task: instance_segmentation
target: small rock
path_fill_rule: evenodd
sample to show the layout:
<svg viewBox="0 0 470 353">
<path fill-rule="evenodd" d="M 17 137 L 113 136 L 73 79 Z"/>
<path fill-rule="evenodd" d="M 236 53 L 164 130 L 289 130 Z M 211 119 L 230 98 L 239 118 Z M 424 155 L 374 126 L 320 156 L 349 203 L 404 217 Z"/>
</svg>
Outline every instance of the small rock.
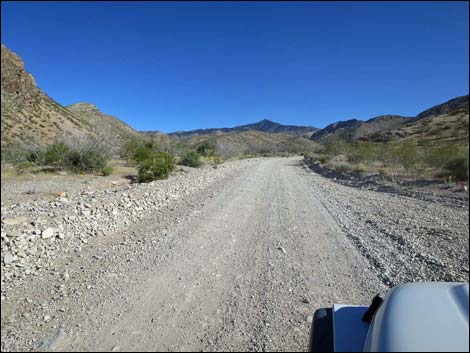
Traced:
<svg viewBox="0 0 470 353">
<path fill-rule="evenodd" d="M 52 228 L 48 228 L 42 232 L 41 237 L 42 239 L 46 239 L 51 238 L 54 234 L 54 230 Z"/>
<path fill-rule="evenodd" d="M 312 323 L 313 321 L 313 316 L 312 315 L 308 315 L 306 318 L 306 320 L 308 323 Z"/>
<path fill-rule="evenodd" d="M 6 225 L 16 225 L 24 223 L 28 222 L 26 221 L 28 220 L 24 217 L 17 217 L 15 218 L 6 218 L 2 220 L 2 223 Z"/>
<path fill-rule="evenodd" d="M 10 253 L 5 253 L 4 258 L 3 256 L 3 261 L 5 265 L 7 265 L 11 264 L 16 261 L 16 257 L 14 256 Z"/>
</svg>

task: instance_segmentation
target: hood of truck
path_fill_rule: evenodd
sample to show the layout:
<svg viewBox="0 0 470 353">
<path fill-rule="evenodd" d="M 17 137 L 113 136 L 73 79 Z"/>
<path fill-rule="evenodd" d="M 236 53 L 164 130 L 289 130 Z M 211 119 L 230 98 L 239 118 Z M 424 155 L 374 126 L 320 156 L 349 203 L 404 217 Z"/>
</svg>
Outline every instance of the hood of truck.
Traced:
<svg viewBox="0 0 470 353">
<path fill-rule="evenodd" d="M 370 327 L 366 340 L 364 351 L 392 352 L 421 351 L 469 351 L 469 283 L 415 283 L 400 286 L 393 289 L 387 294 Z"/>
</svg>

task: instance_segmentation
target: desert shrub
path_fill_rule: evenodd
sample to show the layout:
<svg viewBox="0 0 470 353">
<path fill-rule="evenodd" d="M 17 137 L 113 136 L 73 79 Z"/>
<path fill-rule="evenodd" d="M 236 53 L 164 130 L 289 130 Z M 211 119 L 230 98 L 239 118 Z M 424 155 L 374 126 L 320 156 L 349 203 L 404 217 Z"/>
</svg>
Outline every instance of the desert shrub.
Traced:
<svg viewBox="0 0 470 353">
<path fill-rule="evenodd" d="M 108 157 L 98 151 L 96 151 L 91 148 L 85 148 L 81 150 L 72 150 L 67 153 L 64 163 L 66 168 L 76 173 L 85 173 L 96 172 L 100 171 L 107 165 Z"/>
<path fill-rule="evenodd" d="M 148 158 L 139 162 L 138 173 L 138 182 L 150 182 L 155 180 L 168 178 L 168 177 L 175 167 L 175 162 L 174 158 L 171 154 L 164 152 L 155 152 Z"/>
<path fill-rule="evenodd" d="M 42 148 L 28 148 L 25 155 L 27 161 L 35 165 L 39 165 L 42 166 L 46 165 L 45 150 Z"/>
<path fill-rule="evenodd" d="M 213 159 L 214 164 L 222 164 L 224 162 L 222 158 L 219 156 L 214 156 Z"/>
<path fill-rule="evenodd" d="M 69 146 L 62 142 L 57 142 L 48 146 L 44 152 L 44 164 L 49 165 L 64 165 L 68 154 L 70 150 Z"/>
<path fill-rule="evenodd" d="M 130 139 L 123 147 L 121 151 L 121 157 L 125 158 L 129 161 L 137 163 L 138 169 L 138 182 L 150 182 L 155 180 L 164 179 L 168 177 L 175 167 L 175 160 L 172 154 L 165 152 L 159 150 L 157 143 L 154 140 Z"/>
<path fill-rule="evenodd" d="M 208 142 L 204 142 L 204 143 L 198 146 L 196 150 L 197 153 L 203 156 L 207 156 L 205 157 L 211 156 L 213 155 L 215 151 L 215 147 Z"/>
<path fill-rule="evenodd" d="M 363 163 L 359 163 L 354 165 L 353 166 L 353 171 L 359 173 L 363 173 L 368 171 L 368 167 L 364 164 Z"/>
<path fill-rule="evenodd" d="M 318 156 L 317 161 L 321 164 L 325 164 L 329 162 L 331 157 L 329 155 L 323 154 Z"/>
<path fill-rule="evenodd" d="M 18 174 L 22 174 L 26 172 L 29 169 L 34 166 L 34 163 L 29 161 L 21 161 L 23 162 L 19 162 L 16 167 L 16 170 Z"/>
<path fill-rule="evenodd" d="M 134 154 L 136 149 L 138 146 L 139 140 L 135 138 L 132 138 L 123 143 L 119 152 L 120 157 L 125 160 L 130 161 L 128 162 L 133 161 Z"/>
<path fill-rule="evenodd" d="M 241 154 L 238 158 L 241 160 L 246 159 L 256 158 L 256 155 L 251 153 L 245 153 Z"/>
<path fill-rule="evenodd" d="M 354 166 L 352 164 L 345 161 L 335 161 L 333 160 L 328 163 L 328 167 L 335 170 L 339 172 L 347 172 L 353 170 Z"/>
<path fill-rule="evenodd" d="M 22 160 L 25 160 L 25 152 L 18 143 L 12 142 L 8 143 L 5 143 L 1 148 L 1 162 L 4 163 L 16 163 Z"/>
<path fill-rule="evenodd" d="M 200 156 L 197 152 L 193 151 L 187 153 L 181 158 L 180 163 L 182 165 L 183 165 L 191 167 L 200 167 L 202 164 L 200 157 Z"/>
<path fill-rule="evenodd" d="M 347 145 L 345 153 L 348 157 L 348 160 L 353 163 L 369 162 L 373 162 L 379 160 L 387 154 L 388 145 L 383 143 L 371 142 L 367 142 L 362 141 Z"/>
<path fill-rule="evenodd" d="M 104 166 L 101 170 L 101 172 L 103 176 L 107 176 L 111 175 L 113 171 L 113 167 L 109 165 Z"/>
<path fill-rule="evenodd" d="M 444 166 L 444 171 L 446 171 L 448 176 L 450 176 L 460 181 L 469 180 L 469 157 L 468 153 L 453 156 L 450 160 L 448 160 Z"/>
<path fill-rule="evenodd" d="M 158 146 L 154 140 L 146 140 L 135 138 L 133 138 L 123 145 L 120 153 L 121 157 L 129 161 L 133 161 L 139 163 L 148 160 L 152 155 L 158 151 Z"/>
<path fill-rule="evenodd" d="M 413 168 L 419 160 L 419 156 L 418 149 L 415 145 L 408 141 L 397 143 L 392 146 L 387 150 L 385 151 L 384 156 L 391 164 L 402 166 L 407 169 Z"/>
<path fill-rule="evenodd" d="M 424 162 L 428 165 L 435 168 L 442 168 L 452 159 L 457 155 L 463 155 L 465 152 L 464 148 L 456 145 L 449 145 L 445 146 L 430 147 L 425 149 L 423 157 Z"/>
<path fill-rule="evenodd" d="M 345 154 L 345 153 L 348 148 L 348 142 L 340 138 L 334 137 L 330 137 L 326 143 L 324 144 L 322 152 L 328 155 L 332 156 L 341 154 Z"/>
</svg>

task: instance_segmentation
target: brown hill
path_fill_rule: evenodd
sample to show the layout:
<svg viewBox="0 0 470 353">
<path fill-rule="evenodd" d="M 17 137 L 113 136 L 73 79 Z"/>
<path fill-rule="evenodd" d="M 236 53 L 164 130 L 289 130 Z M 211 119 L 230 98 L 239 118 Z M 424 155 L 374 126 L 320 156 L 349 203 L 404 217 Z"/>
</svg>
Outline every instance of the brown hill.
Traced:
<svg viewBox="0 0 470 353">
<path fill-rule="evenodd" d="M 25 70 L 24 64 L 20 57 L 2 45 L 1 54 L 1 133 L 2 146 L 14 142 L 24 146 L 39 146 L 48 144 L 57 139 L 79 141 L 91 138 L 96 138 L 113 154 L 117 154 L 122 144 L 129 138 L 142 136 L 138 132 L 117 118 L 103 113 L 94 105 L 89 103 L 79 103 L 71 105 L 65 108 L 44 93 L 36 84 L 35 80 L 31 74 Z"/>
<path fill-rule="evenodd" d="M 334 123 L 329 125 L 323 129 L 317 131 L 310 137 L 314 141 L 322 143 L 333 139 L 338 138 L 350 141 L 360 140 L 364 141 L 385 142 L 393 140 L 406 139 L 418 144 L 437 144 L 441 142 L 451 142 L 462 143 L 468 141 L 469 131 L 468 123 L 469 119 L 469 95 L 459 97 L 433 107 L 424 111 L 413 118 L 394 115 L 383 115 L 366 121 L 356 120 L 356 119 Z"/>
<path fill-rule="evenodd" d="M 308 153 L 317 151 L 320 146 L 316 143 L 303 137 L 282 133 L 273 133 L 248 130 L 248 131 L 225 133 L 220 133 L 196 136 L 185 140 L 185 143 L 191 148 L 196 148 L 203 143 L 207 142 L 214 146 L 218 154 L 224 158 L 234 157 L 244 154 L 300 153 Z M 175 143 L 182 143 L 181 139 L 177 139 Z"/>
<path fill-rule="evenodd" d="M 415 117 L 418 119 L 422 119 L 449 114 L 456 111 L 461 111 L 464 113 L 469 114 L 469 94 L 464 96 L 460 96 L 438 105 L 432 107 L 422 112 Z"/>
<path fill-rule="evenodd" d="M 120 148 L 129 138 L 142 136 L 137 131 L 116 117 L 102 113 L 95 105 L 88 103 L 78 103 L 67 106 L 66 109 L 85 121 L 93 130 L 98 137 L 104 139 L 107 146 L 113 154 L 117 154 Z"/>
<path fill-rule="evenodd" d="M 20 57 L 2 45 L 1 50 L 1 137 L 2 145 L 14 141 L 24 144 L 44 144 L 58 137 L 72 137 L 80 138 L 94 134 L 92 127 L 83 119 L 75 115 L 50 98 L 38 87 L 32 75 L 25 70 L 23 62 Z"/>
</svg>

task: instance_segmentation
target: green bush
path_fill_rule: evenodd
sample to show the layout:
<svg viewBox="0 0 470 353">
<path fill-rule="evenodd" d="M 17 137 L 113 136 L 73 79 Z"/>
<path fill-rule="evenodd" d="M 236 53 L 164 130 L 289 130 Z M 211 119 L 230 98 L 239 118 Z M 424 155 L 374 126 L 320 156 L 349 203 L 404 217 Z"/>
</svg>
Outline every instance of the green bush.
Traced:
<svg viewBox="0 0 470 353">
<path fill-rule="evenodd" d="M 168 177 L 175 167 L 175 162 L 174 158 L 170 153 L 159 151 L 157 144 L 154 140 L 145 140 L 136 138 L 128 141 L 121 150 L 121 157 L 125 158 L 129 161 L 137 162 L 138 168 L 138 182 L 150 182 L 155 180 L 164 179 Z"/>
<path fill-rule="evenodd" d="M 424 154 L 423 159 L 425 163 L 434 168 L 442 168 L 452 159 L 457 155 L 465 155 L 465 150 L 461 146 L 453 145 L 448 145 L 446 146 L 430 147 L 425 150 Z"/>
<path fill-rule="evenodd" d="M 200 156 L 197 152 L 193 151 L 189 152 L 182 157 L 179 164 L 191 167 L 200 167 L 202 164 L 200 157 Z"/>
<path fill-rule="evenodd" d="M 78 173 L 101 172 L 107 165 L 109 159 L 108 155 L 98 140 L 89 140 L 85 142 L 76 143 L 56 142 L 45 147 L 25 147 L 13 146 L 4 152 L 2 147 L 2 162 L 4 156 L 6 160 L 15 162 L 19 170 L 35 165 L 40 166 L 51 166 L 63 168 Z"/>
<path fill-rule="evenodd" d="M 139 162 L 138 173 L 138 182 L 150 182 L 155 180 L 168 178 L 168 177 L 175 167 L 175 162 L 174 158 L 171 154 L 164 152 L 155 152 L 147 159 Z"/>
<path fill-rule="evenodd" d="M 204 142 L 204 143 L 198 146 L 196 152 L 201 155 L 206 157 L 211 156 L 214 154 L 215 150 L 214 146 L 207 142 Z"/>
<path fill-rule="evenodd" d="M 469 179 L 469 157 L 468 150 L 466 154 L 457 155 L 448 161 L 444 166 L 444 170 L 448 172 L 448 176 L 451 176 L 455 178 L 460 181 L 464 181 Z"/>
<path fill-rule="evenodd" d="M 107 176 L 111 175 L 113 171 L 113 167 L 109 165 L 107 165 L 101 169 L 101 172 L 103 176 Z"/>
<path fill-rule="evenodd" d="M 82 150 L 72 150 L 67 153 L 64 163 L 67 169 L 77 173 L 83 173 L 98 172 L 102 170 L 107 164 L 108 158 L 107 156 L 91 148 L 85 148 Z"/>
<path fill-rule="evenodd" d="M 138 163 L 143 162 L 149 159 L 152 155 L 158 151 L 158 146 L 154 140 L 146 140 L 134 138 L 128 141 L 121 149 L 121 157 L 129 161 L 133 161 Z"/>
<path fill-rule="evenodd" d="M 45 154 L 45 150 L 41 148 L 36 148 L 38 149 L 32 149 L 27 151 L 26 154 L 26 160 L 31 163 L 35 165 L 39 165 L 42 166 L 46 165 Z"/>
<path fill-rule="evenodd" d="M 53 144 L 48 146 L 47 147 L 44 153 L 44 164 L 49 165 L 59 165 L 63 166 L 70 151 L 70 147 L 63 142 L 57 142 Z"/>
</svg>

